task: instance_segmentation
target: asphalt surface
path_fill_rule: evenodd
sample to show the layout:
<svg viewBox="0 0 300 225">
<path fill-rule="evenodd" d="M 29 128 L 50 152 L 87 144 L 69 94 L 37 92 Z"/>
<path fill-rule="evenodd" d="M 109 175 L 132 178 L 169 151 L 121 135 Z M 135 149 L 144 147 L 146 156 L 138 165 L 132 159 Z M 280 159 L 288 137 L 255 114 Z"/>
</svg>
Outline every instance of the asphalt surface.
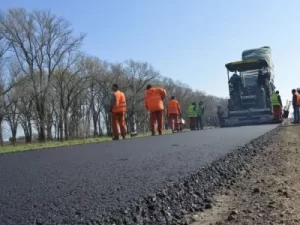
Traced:
<svg viewBox="0 0 300 225">
<path fill-rule="evenodd" d="M 201 131 L 187 132 L 177 134 L 133 139 L 122 141 L 102 143 L 18 153 L 0 154 L 0 224 L 44 224 L 67 223 L 69 218 L 82 215 L 86 218 L 92 218 L 121 206 L 125 206 L 131 200 L 140 196 L 144 196 L 163 187 L 171 181 L 175 181 L 182 177 L 186 176 L 226 154 L 232 150 L 247 143 L 251 140 L 275 128 L 278 125 L 265 125 L 261 126 L 250 126 L 231 128 L 213 129 Z"/>
</svg>

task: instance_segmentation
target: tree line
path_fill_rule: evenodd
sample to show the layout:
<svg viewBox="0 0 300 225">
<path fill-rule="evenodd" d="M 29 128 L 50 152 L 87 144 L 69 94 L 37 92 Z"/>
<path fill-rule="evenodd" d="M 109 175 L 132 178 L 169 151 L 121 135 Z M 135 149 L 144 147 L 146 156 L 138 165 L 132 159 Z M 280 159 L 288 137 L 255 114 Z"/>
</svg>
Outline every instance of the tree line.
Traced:
<svg viewBox="0 0 300 225">
<path fill-rule="evenodd" d="M 0 11 L 0 126 L 0 140 L 3 144 L 2 124 L 6 121 L 10 129 L 12 142 L 16 143 L 18 126 L 23 129 L 26 143 L 33 141 L 34 131 L 37 131 L 37 139 L 41 141 L 54 140 L 66 140 L 74 138 L 109 135 L 111 130 L 108 106 L 110 98 L 112 84 L 117 83 L 126 95 L 128 108 L 126 119 L 129 133 L 135 125 L 138 132 L 143 132 L 149 130 L 148 119 L 148 114 L 144 107 L 144 93 L 147 84 L 157 85 L 165 88 L 169 97 L 173 95 L 180 101 L 184 117 L 189 103 L 204 100 L 205 110 L 204 121 L 206 125 L 214 126 L 218 124 L 217 113 L 217 105 L 225 106 L 227 100 L 207 95 L 200 91 L 193 91 L 191 87 L 181 82 L 162 76 L 150 63 L 130 60 L 120 63 L 111 63 L 85 53 L 81 50 L 86 34 L 74 34 L 71 23 L 49 11 L 41 10 L 28 11 L 22 8 L 12 8 L 5 11 Z"/>
</svg>

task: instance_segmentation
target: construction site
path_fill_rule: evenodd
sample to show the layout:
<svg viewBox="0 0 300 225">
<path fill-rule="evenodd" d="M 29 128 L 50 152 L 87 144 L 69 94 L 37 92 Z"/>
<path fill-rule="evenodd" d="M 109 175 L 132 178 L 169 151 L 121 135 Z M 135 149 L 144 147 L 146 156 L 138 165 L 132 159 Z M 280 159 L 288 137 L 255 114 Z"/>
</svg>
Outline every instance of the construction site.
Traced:
<svg viewBox="0 0 300 225">
<path fill-rule="evenodd" d="M 0 13 L 0 225 L 163 225 L 300 224 L 300 183 L 299 179 L 300 145 L 300 90 L 297 85 L 298 75 L 297 66 L 290 70 L 290 64 L 297 64 L 298 36 L 294 28 L 299 20 L 296 12 L 300 5 L 272 3 L 272 7 L 245 2 L 210 3 L 170 1 L 121 1 L 117 3 L 92 1 L 87 4 L 78 2 L 21 2 L 16 1 L 3 1 Z M 69 22 L 55 13 L 70 17 L 74 25 Z M 37 9 L 47 7 L 54 10 Z"/>
</svg>

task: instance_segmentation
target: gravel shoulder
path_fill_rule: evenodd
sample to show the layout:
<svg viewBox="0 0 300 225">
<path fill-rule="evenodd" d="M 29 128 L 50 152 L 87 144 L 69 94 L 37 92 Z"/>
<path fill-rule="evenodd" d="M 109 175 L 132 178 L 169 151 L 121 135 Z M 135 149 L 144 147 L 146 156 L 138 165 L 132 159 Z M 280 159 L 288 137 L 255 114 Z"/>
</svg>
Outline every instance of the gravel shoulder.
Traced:
<svg viewBox="0 0 300 225">
<path fill-rule="evenodd" d="M 217 191 L 212 200 L 212 208 L 188 217 L 192 219 L 191 225 L 232 224 L 300 224 L 300 181 L 299 176 L 300 166 L 300 126 L 294 126 L 290 125 L 281 128 L 279 132 L 273 135 L 271 144 L 263 147 L 259 153 L 254 157 L 231 183 Z"/>
</svg>

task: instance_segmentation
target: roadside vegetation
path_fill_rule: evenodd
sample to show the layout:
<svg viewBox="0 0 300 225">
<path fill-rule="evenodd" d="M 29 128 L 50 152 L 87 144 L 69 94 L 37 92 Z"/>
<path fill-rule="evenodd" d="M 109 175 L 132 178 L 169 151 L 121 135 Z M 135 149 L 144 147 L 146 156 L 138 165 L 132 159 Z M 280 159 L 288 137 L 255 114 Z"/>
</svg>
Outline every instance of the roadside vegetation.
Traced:
<svg viewBox="0 0 300 225">
<path fill-rule="evenodd" d="M 51 147 L 109 140 L 111 127 L 108 106 L 112 83 L 118 83 L 126 95 L 128 108 L 127 117 L 127 125 L 129 133 L 135 125 L 139 133 L 148 133 L 148 113 L 144 108 L 143 99 L 145 88 L 148 83 L 164 87 L 167 91 L 169 97 L 175 95 L 181 104 L 186 119 L 186 107 L 193 101 L 204 101 L 205 109 L 204 122 L 206 126 L 214 126 L 218 124 L 217 113 L 217 104 L 226 107 L 227 100 L 208 95 L 200 91 L 196 90 L 181 82 L 163 76 L 150 63 L 130 60 L 118 63 L 113 63 L 102 60 L 96 56 L 91 56 L 81 50 L 86 34 L 75 34 L 70 23 L 64 19 L 48 11 L 37 10 L 33 11 L 27 11 L 21 8 L 13 8 L 6 11 L 0 11 L 0 143 L 0 152 L 6 152 L 10 149 L 34 149 L 43 147 Z M 9 143 L 15 147 L 9 147 L 3 140 L 3 124 L 8 124 L 10 136 Z M 18 129 L 23 129 L 24 135 L 19 138 Z"/>
<path fill-rule="evenodd" d="M 37 150 L 51 148 L 59 147 L 72 146 L 95 143 L 108 142 L 112 141 L 111 137 L 105 136 L 100 137 L 80 138 L 74 139 L 70 139 L 66 141 L 61 141 L 55 140 L 43 142 L 41 142 L 37 140 L 30 143 L 27 143 L 23 141 L 19 141 L 12 145 L 10 142 L 4 142 L 1 147 L 0 150 L 0 154 L 3 153 L 17 152 L 33 150 Z M 150 136 L 151 132 L 145 132 L 147 133 L 142 133 L 132 138 L 136 138 Z M 163 132 L 165 133 L 163 134 L 171 134 L 171 130 L 167 130 Z M 131 138 L 128 134 L 127 139 Z"/>
</svg>

